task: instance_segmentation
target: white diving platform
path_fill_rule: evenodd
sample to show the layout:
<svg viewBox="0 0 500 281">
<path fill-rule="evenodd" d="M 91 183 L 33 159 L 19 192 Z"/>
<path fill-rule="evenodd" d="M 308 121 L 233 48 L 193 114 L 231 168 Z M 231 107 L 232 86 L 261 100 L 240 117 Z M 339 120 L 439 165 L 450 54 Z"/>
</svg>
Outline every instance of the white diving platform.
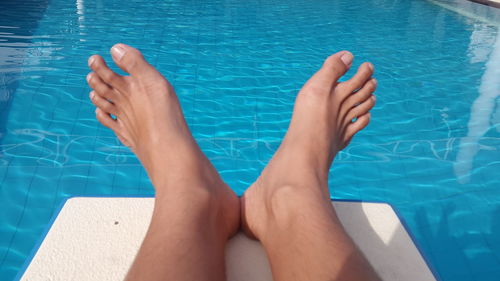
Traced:
<svg viewBox="0 0 500 281">
<path fill-rule="evenodd" d="M 149 224 L 154 203 L 154 198 L 120 198 L 76 197 L 67 200 L 30 262 L 20 279 L 32 281 L 68 281 L 123 280 L 140 246 Z M 376 203 L 333 201 L 334 206 L 345 228 L 384 281 L 427 281 L 436 280 L 428 266 L 394 211 L 388 204 Z M 258 241 L 250 240 L 240 233 L 229 241 L 226 249 L 227 279 L 231 281 L 272 281 L 271 271 L 265 252 Z"/>
</svg>

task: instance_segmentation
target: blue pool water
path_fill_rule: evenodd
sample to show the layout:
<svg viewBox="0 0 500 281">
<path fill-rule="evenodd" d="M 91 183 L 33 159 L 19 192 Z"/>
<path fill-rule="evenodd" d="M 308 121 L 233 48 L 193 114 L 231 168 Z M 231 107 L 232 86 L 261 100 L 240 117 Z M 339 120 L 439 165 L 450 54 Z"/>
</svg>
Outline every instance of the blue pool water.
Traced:
<svg viewBox="0 0 500 281">
<path fill-rule="evenodd" d="M 250 1 L 234 0 L 186 1 L 50 0 L 3 0 L 0 7 L 0 280 L 12 280 L 18 272 L 62 200 L 70 196 L 153 195 L 153 189 L 137 159 L 119 143 L 111 132 L 96 122 L 85 81 L 88 56 L 98 53 L 110 59 L 108 50 L 114 43 L 121 42 L 136 46 L 175 86 L 189 125 L 197 141 L 230 186 L 240 194 L 255 180 L 274 152 L 286 130 L 297 91 L 328 55 L 347 48 L 356 55 L 354 68 L 367 59 L 376 66 L 378 104 L 372 114 L 372 123 L 352 141 L 351 145 L 337 156 L 331 172 L 330 188 L 333 198 L 390 202 L 402 216 L 439 279 L 452 281 L 473 280 L 500 280 L 500 41 L 498 22 L 463 15 L 425 0 Z"/>
</svg>

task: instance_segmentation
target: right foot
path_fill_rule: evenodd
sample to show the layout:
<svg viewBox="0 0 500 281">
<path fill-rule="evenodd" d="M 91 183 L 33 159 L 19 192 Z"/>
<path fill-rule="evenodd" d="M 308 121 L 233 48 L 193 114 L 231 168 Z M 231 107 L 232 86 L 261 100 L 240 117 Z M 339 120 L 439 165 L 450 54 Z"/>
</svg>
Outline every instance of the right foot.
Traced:
<svg viewBox="0 0 500 281">
<path fill-rule="evenodd" d="M 376 80 L 372 78 L 373 70 L 373 64 L 365 63 L 360 66 L 354 77 L 344 82 L 338 82 L 339 78 L 346 73 L 352 63 L 353 55 L 346 51 L 342 51 L 329 57 L 324 63 L 322 67 L 303 87 L 297 97 L 291 122 L 287 133 L 281 145 L 269 163 L 255 183 L 251 185 L 242 198 L 242 220 L 244 231 L 250 236 L 260 240 L 273 227 L 277 226 L 296 214 L 292 214 L 294 209 L 303 216 L 307 209 L 321 201 L 331 208 L 329 192 L 327 186 L 329 169 L 337 152 L 347 146 L 354 135 L 368 125 L 370 118 L 369 110 L 375 105 L 375 97 L 372 95 L 376 87 Z M 312 203 L 306 206 L 294 206 L 298 201 Z M 304 196 L 313 200 L 303 200 Z"/>
<path fill-rule="evenodd" d="M 156 201 L 166 198 L 169 202 L 187 199 L 189 210 L 204 206 L 208 208 L 202 212 L 208 214 L 211 210 L 210 217 L 215 218 L 219 229 L 227 237 L 235 233 L 239 226 L 239 200 L 232 190 L 223 182 L 215 169 L 199 148 L 192 136 L 186 123 L 175 92 L 171 85 L 162 75 L 146 62 L 138 50 L 123 44 L 117 44 L 111 49 L 112 57 L 116 64 L 131 76 L 122 76 L 112 71 L 98 54 L 89 58 L 89 66 L 94 71 L 87 76 L 88 83 L 93 90 L 90 95 L 91 100 L 97 108 L 96 116 L 100 123 L 112 130 L 124 145 L 128 146 L 137 156 L 146 169 L 156 191 Z M 115 121 L 111 115 L 117 116 Z"/>
</svg>

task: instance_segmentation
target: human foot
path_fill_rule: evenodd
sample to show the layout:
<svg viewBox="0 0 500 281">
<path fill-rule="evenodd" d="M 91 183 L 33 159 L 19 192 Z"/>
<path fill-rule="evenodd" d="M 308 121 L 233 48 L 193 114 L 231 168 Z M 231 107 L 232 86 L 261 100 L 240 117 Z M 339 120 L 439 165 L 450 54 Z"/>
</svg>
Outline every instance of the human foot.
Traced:
<svg viewBox="0 0 500 281">
<path fill-rule="evenodd" d="M 214 168 L 195 142 L 186 123 L 175 92 L 169 82 L 155 69 L 145 61 L 141 53 L 134 48 L 123 44 L 116 44 L 111 50 L 113 61 L 130 76 L 122 76 L 112 71 L 105 63 L 102 57 L 95 55 L 89 58 L 89 66 L 93 71 L 87 77 L 88 83 L 93 90 L 90 94 L 91 101 L 96 107 L 96 116 L 100 123 L 114 131 L 123 144 L 131 148 L 145 167 L 156 191 L 156 202 L 160 199 L 179 200 L 185 197 L 194 208 L 206 207 L 215 212 L 211 217 L 215 217 L 228 237 L 236 232 L 239 226 L 239 200 L 234 193 L 222 180 Z M 196 200 L 204 202 L 192 202 Z"/>
<path fill-rule="evenodd" d="M 289 207 L 298 202 L 308 202 L 316 206 L 322 205 L 315 203 L 319 200 L 331 208 L 329 193 L 327 185 L 329 168 L 337 152 L 347 146 L 355 134 L 368 125 L 370 118 L 369 110 L 375 105 L 375 97 L 372 95 L 376 87 L 376 80 L 371 77 L 373 73 L 373 65 L 366 63 L 362 64 L 355 75 L 347 81 L 341 83 L 337 81 L 348 70 L 352 63 L 353 55 L 346 51 L 342 51 L 329 57 L 318 72 L 309 79 L 297 96 L 293 114 L 288 131 L 281 145 L 269 163 L 255 183 L 251 185 L 242 198 L 242 221 L 244 230 L 248 235 L 261 239 L 269 228 L 287 220 L 281 217 L 278 221 L 277 216 L 293 216 Z M 303 212 L 312 206 L 295 206 L 291 208 Z M 314 197 L 313 201 L 302 200 L 305 197 Z"/>
</svg>

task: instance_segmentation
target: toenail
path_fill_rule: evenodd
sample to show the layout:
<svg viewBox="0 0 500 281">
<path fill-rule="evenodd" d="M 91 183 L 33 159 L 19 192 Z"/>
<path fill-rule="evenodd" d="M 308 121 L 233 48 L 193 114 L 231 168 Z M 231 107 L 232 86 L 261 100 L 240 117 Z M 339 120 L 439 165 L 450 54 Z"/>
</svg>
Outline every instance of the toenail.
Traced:
<svg viewBox="0 0 500 281">
<path fill-rule="evenodd" d="M 86 79 L 89 84 L 91 80 L 93 75 L 91 74 L 93 73 L 89 73 L 86 78 Z"/>
<path fill-rule="evenodd" d="M 119 61 L 120 61 L 123 56 L 124 55 L 126 50 L 125 49 L 122 44 L 115 44 L 111 49 L 111 53 L 114 58 Z"/>
<path fill-rule="evenodd" d="M 350 52 L 346 51 L 341 57 L 341 59 L 347 67 L 350 67 L 352 64 L 353 59 L 353 55 Z"/>
<path fill-rule="evenodd" d="M 88 65 L 89 67 L 92 66 L 92 65 L 95 61 L 95 57 L 93 56 L 91 56 L 88 61 Z"/>
<path fill-rule="evenodd" d="M 373 77 L 372 82 L 374 85 L 375 87 L 378 83 L 378 81 L 374 78 Z"/>
<path fill-rule="evenodd" d="M 95 94 L 94 95 L 94 91 L 92 91 L 92 93 L 91 91 L 89 95 L 90 99 L 93 99 Z"/>
<path fill-rule="evenodd" d="M 374 67 L 372 63 L 368 63 L 368 66 L 373 72 L 374 68 Z"/>
</svg>

